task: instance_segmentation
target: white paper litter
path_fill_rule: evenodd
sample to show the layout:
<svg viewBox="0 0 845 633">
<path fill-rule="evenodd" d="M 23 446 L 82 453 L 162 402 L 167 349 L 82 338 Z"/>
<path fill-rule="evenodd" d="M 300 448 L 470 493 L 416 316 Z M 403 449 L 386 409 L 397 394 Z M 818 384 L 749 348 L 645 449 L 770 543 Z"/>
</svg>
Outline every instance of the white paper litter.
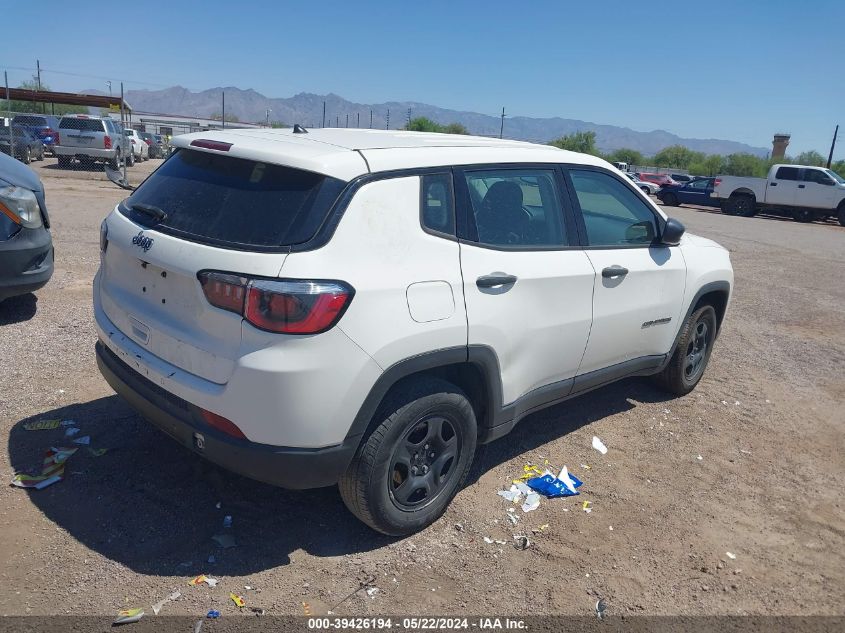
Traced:
<svg viewBox="0 0 845 633">
<path fill-rule="evenodd" d="M 575 489 L 574 481 L 570 478 L 567 466 L 564 465 L 557 477 L 557 479 L 561 481 L 572 494 L 577 494 L 576 487 Z"/>
<path fill-rule="evenodd" d="M 592 443 L 592 447 L 599 452 L 604 455 L 608 452 L 608 450 L 604 443 L 596 436 L 593 436 Z"/>
<path fill-rule="evenodd" d="M 540 501 L 540 495 L 534 492 L 530 492 L 526 497 L 526 499 L 522 505 L 522 509 L 524 513 L 526 513 L 535 510 L 539 507 Z"/>
</svg>

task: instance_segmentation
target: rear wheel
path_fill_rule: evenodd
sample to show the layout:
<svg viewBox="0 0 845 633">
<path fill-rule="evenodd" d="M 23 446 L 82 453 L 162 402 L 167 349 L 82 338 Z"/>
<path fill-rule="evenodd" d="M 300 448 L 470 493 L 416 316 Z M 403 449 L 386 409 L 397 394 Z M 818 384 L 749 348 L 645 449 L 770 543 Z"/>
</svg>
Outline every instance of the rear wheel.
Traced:
<svg viewBox="0 0 845 633">
<path fill-rule="evenodd" d="M 679 202 L 677 196 L 672 193 L 665 193 L 663 196 L 663 201 L 665 205 L 672 206 L 678 206 Z"/>
<path fill-rule="evenodd" d="M 473 409 L 465 394 L 451 383 L 435 378 L 422 378 L 417 381 L 406 383 L 389 395 L 374 418 L 377 425 L 361 445 L 339 484 L 340 494 L 348 509 L 358 518 L 376 531 L 393 536 L 407 535 L 421 530 L 439 518 L 466 479 L 474 456 L 477 438 L 476 420 Z"/>
<path fill-rule="evenodd" d="M 715 310 L 709 305 L 704 305 L 692 313 L 684 324 L 677 346 L 670 361 L 663 371 L 654 376 L 654 380 L 662 389 L 677 395 L 684 395 L 693 390 L 700 380 L 708 363 L 717 330 L 717 322 Z"/>
<path fill-rule="evenodd" d="M 134 152 L 130 151 L 127 157 L 127 166 L 130 167 L 134 166 L 136 162 Z"/>
<path fill-rule="evenodd" d="M 837 219 L 841 226 L 845 226 L 845 200 L 838 207 Z"/>
<path fill-rule="evenodd" d="M 804 223 L 808 223 L 813 221 L 814 217 L 813 212 L 808 209 L 798 209 L 793 212 L 793 219 L 798 222 Z"/>
<path fill-rule="evenodd" d="M 746 195 L 735 196 L 730 199 L 734 201 L 734 210 L 735 214 L 741 217 L 753 217 L 756 213 L 756 201 L 752 196 Z"/>
<path fill-rule="evenodd" d="M 43 145 L 39 150 L 36 157 L 36 160 L 41 161 L 43 161 L 45 157 L 45 151 L 43 147 Z"/>
<path fill-rule="evenodd" d="M 119 151 L 117 151 L 114 158 L 108 161 L 108 166 L 112 169 L 119 169 L 121 165 L 121 156 Z"/>
</svg>

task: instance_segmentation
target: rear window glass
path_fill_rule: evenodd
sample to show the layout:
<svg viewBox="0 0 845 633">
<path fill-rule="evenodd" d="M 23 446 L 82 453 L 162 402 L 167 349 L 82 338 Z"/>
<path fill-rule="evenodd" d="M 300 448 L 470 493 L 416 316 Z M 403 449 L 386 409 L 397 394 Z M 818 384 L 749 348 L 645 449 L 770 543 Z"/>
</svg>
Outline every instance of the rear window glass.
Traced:
<svg viewBox="0 0 845 633">
<path fill-rule="evenodd" d="M 67 129 L 81 131 L 90 131 L 103 132 L 104 130 L 102 120 L 92 119 L 68 118 L 63 118 L 60 123 L 60 129 Z"/>
<path fill-rule="evenodd" d="M 150 223 L 149 216 L 130 209 L 135 204 L 153 205 L 166 213 L 165 219 L 154 227 L 158 230 L 174 232 L 196 241 L 240 248 L 278 248 L 307 241 L 316 233 L 346 183 L 340 180 L 289 167 L 190 150 L 180 150 L 151 175 L 130 197 L 121 211 L 140 224 Z"/>
<path fill-rule="evenodd" d="M 47 125 L 46 117 L 34 116 L 16 115 L 12 120 L 15 125 L 40 126 Z"/>
</svg>

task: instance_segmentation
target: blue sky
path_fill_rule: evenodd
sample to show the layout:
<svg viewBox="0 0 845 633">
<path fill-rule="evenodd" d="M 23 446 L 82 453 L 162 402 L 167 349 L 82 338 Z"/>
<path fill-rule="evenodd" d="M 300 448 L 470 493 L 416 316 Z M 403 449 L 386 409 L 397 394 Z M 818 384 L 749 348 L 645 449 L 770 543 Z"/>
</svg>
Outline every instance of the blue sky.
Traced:
<svg viewBox="0 0 845 633">
<path fill-rule="evenodd" d="M 40 58 L 44 80 L 57 90 L 105 89 L 105 79 L 124 80 L 126 88 L 159 88 L 177 84 L 197 90 L 220 86 L 252 88 L 271 97 L 287 97 L 299 92 L 334 93 L 357 102 L 415 101 L 496 115 L 504 105 L 509 115 L 558 116 L 645 130 L 662 129 L 687 137 L 724 138 L 769 148 L 773 132 L 791 132 L 790 154 L 814 148 L 826 155 L 835 123 L 845 123 L 845 0 L 738 2 L 529 2 L 340 2 L 179 2 L 109 3 L 80 1 L 58 4 L 1 0 L 0 5 L 8 24 L 49 23 L 50 29 L 5 29 L 0 51 L 0 69 L 8 70 L 11 86 L 28 77 Z M 127 25 L 125 33 L 105 26 L 103 8 L 107 7 L 111 22 Z M 845 159 L 845 129 L 835 155 Z"/>
</svg>

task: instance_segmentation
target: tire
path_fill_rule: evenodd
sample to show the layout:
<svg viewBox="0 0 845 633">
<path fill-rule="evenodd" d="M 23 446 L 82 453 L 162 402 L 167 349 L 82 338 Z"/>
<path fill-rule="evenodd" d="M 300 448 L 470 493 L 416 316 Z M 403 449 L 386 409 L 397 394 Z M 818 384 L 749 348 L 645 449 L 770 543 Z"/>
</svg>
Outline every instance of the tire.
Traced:
<svg viewBox="0 0 845 633">
<path fill-rule="evenodd" d="M 127 157 L 127 167 L 133 167 L 136 163 L 134 152 L 130 151 Z"/>
<path fill-rule="evenodd" d="M 809 223 L 813 221 L 814 217 L 813 212 L 807 209 L 800 209 L 793 211 L 792 215 L 794 220 L 798 222 L 805 223 Z"/>
<path fill-rule="evenodd" d="M 734 200 L 734 210 L 735 214 L 741 217 L 753 217 L 757 213 L 755 197 L 748 195 L 740 195 L 738 196 L 732 196 L 730 200 Z"/>
<path fill-rule="evenodd" d="M 376 425 L 362 443 L 339 484 L 340 494 L 346 506 L 355 516 L 374 530 L 390 536 L 408 535 L 427 527 L 441 516 L 452 499 L 464 483 L 473 461 L 477 440 L 477 426 L 473 408 L 465 394 L 453 384 L 437 378 L 422 377 L 396 386 L 381 404 L 370 426 Z M 437 476 L 437 470 L 447 475 L 443 478 Z"/>
<path fill-rule="evenodd" d="M 665 205 L 670 206 L 679 206 L 679 202 L 677 196 L 672 193 L 665 193 L 663 196 L 663 201 Z"/>
<path fill-rule="evenodd" d="M 643 193 L 647 196 L 650 196 L 650 192 L 649 188 L 646 187 L 642 187 L 641 189 Z"/>
<path fill-rule="evenodd" d="M 838 221 L 841 226 L 845 227 L 845 201 L 839 204 L 837 216 Z"/>
<path fill-rule="evenodd" d="M 667 366 L 659 373 L 654 376 L 654 382 L 665 391 L 677 395 L 685 395 L 693 390 L 703 375 L 710 357 L 717 330 L 717 322 L 715 310 L 709 305 L 704 305 L 692 313 L 683 325 L 677 345 Z"/>
<path fill-rule="evenodd" d="M 32 161 L 32 152 L 31 147 L 27 146 L 23 155 L 22 160 L 23 163 L 29 165 Z"/>
<path fill-rule="evenodd" d="M 114 159 L 107 161 L 108 166 L 112 169 L 116 170 L 120 168 L 121 164 L 121 155 L 119 151 L 117 151 Z"/>
<path fill-rule="evenodd" d="M 69 169 L 71 166 L 71 161 L 70 157 L 66 156 L 57 156 L 57 164 L 60 169 Z"/>
<path fill-rule="evenodd" d="M 42 146 L 37 155 L 36 158 L 37 161 L 43 161 L 45 157 L 45 151 Z"/>
</svg>

